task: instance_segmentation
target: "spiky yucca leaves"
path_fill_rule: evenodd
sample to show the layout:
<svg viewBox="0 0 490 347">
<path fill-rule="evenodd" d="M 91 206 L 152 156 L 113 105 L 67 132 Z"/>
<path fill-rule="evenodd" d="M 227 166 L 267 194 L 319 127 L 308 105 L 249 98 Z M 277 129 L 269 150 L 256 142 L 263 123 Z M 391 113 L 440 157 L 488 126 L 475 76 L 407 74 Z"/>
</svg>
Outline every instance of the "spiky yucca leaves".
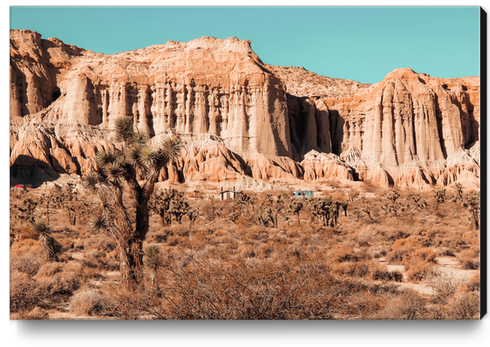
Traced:
<svg viewBox="0 0 490 347">
<path fill-rule="evenodd" d="M 117 157 L 116 153 L 112 152 L 102 151 L 98 151 L 95 157 L 96 162 L 99 167 L 103 167 L 116 161 Z"/>
<path fill-rule="evenodd" d="M 93 229 L 97 231 L 107 228 L 105 226 L 105 218 L 101 215 L 95 215 L 91 217 L 88 224 L 89 228 Z"/>
<path fill-rule="evenodd" d="M 43 221 L 32 221 L 31 224 L 32 228 L 37 232 L 39 232 L 39 240 L 41 244 L 43 259 L 46 262 L 58 262 L 58 259 L 56 246 L 56 242 L 50 235 L 52 230 L 52 226 L 48 223 Z"/>
<path fill-rule="evenodd" d="M 100 178 L 97 172 L 93 171 L 91 171 L 89 172 L 83 176 L 82 181 L 83 184 L 87 189 L 94 190 L 96 189 L 96 185 L 99 183 L 100 179 Z"/>
<path fill-rule="evenodd" d="M 133 141 L 135 137 L 134 126 L 134 122 L 133 117 L 129 117 L 120 117 L 116 118 L 114 122 L 115 126 L 115 135 L 116 141 L 129 143 Z"/>
<path fill-rule="evenodd" d="M 181 140 L 178 136 L 174 136 L 176 137 L 164 139 L 159 147 L 163 157 L 164 157 L 167 162 L 170 162 L 176 160 L 180 155 L 180 153 L 183 147 L 183 144 Z"/>
</svg>

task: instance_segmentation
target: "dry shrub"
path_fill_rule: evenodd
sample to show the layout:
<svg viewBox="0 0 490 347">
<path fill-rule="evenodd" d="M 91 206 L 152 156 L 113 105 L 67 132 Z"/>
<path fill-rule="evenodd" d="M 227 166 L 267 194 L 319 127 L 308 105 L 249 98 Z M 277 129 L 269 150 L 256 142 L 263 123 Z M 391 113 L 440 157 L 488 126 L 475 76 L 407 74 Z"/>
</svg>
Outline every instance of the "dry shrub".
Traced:
<svg viewBox="0 0 490 347">
<path fill-rule="evenodd" d="M 250 261 L 240 258 L 229 259 L 225 262 L 214 262 L 208 259 L 193 258 L 180 267 L 173 264 L 183 263 L 175 260 L 171 265 L 170 277 L 162 284 L 162 294 L 167 301 L 167 318 L 176 319 L 330 319 L 354 312 L 358 312 L 353 297 L 360 294 L 366 288 L 356 284 L 355 280 L 351 278 L 345 280 L 332 277 L 323 262 L 305 259 L 301 262 L 258 261 L 254 260 Z"/>
<path fill-rule="evenodd" d="M 37 240 L 38 240 L 40 234 L 31 227 L 29 226 L 21 226 L 17 231 L 16 229 L 15 238 L 17 242 L 28 239 Z"/>
<path fill-rule="evenodd" d="M 439 251 L 438 255 L 441 256 L 455 257 L 456 256 L 453 249 L 447 248 L 448 247 L 443 247 L 441 251 Z"/>
<path fill-rule="evenodd" d="M 258 250 L 258 254 L 260 259 L 264 259 L 269 257 L 274 251 L 274 247 L 271 245 L 267 243 L 263 243 L 259 245 Z"/>
<path fill-rule="evenodd" d="M 49 315 L 47 311 L 39 307 L 36 307 L 30 311 L 26 312 L 24 312 L 12 313 L 10 317 L 13 320 L 45 320 L 49 319 Z"/>
<path fill-rule="evenodd" d="M 425 301 L 418 293 L 412 290 L 406 290 L 400 295 L 389 295 L 383 309 L 377 312 L 372 318 L 376 319 L 399 320 L 409 320 L 424 319 L 427 313 Z"/>
<path fill-rule="evenodd" d="M 49 302 L 58 302 L 58 300 L 62 301 L 67 297 L 72 295 L 74 291 L 78 289 L 81 283 L 79 274 L 72 272 L 61 272 L 48 277 L 42 277 L 36 274 L 36 279 L 39 286 L 39 290 L 41 295 Z"/>
<path fill-rule="evenodd" d="M 37 306 L 47 309 L 57 307 L 57 305 L 65 303 L 69 298 L 80 286 L 82 284 L 83 278 L 78 268 L 71 264 L 60 263 L 56 264 L 49 263 L 44 266 L 40 270 L 36 276 L 34 276 L 36 286 Z"/>
<path fill-rule="evenodd" d="M 115 246 L 113 242 L 107 236 L 99 235 L 95 237 L 94 237 L 84 240 L 84 249 L 87 250 L 95 250 L 106 253 L 111 251 L 115 249 Z"/>
<path fill-rule="evenodd" d="M 10 261 L 10 271 L 13 273 L 19 271 L 27 274 L 33 276 L 38 272 L 41 266 L 42 260 L 40 254 L 27 252 L 20 255 L 11 256 Z"/>
<path fill-rule="evenodd" d="M 408 271 L 407 269 L 406 275 L 409 280 L 414 282 L 417 283 L 423 280 L 432 274 L 434 270 L 434 266 L 432 263 L 428 263 L 421 261 L 418 262 L 412 261 L 409 266 Z"/>
<path fill-rule="evenodd" d="M 86 252 L 85 252 L 83 256 L 83 264 L 87 267 L 93 268 L 96 269 L 103 270 L 107 269 L 107 264 L 106 255 L 102 252 L 98 250 L 91 250 Z"/>
<path fill-rule="evenodd" d="M 461 264 L 462 268 L 466 270 L 474 270 L 478 269 L 480 264 L 479 259 L 479 253 L 477 250 L 473 249 L 468 249 L 460 252 L 458 259 Z"/>
<path fill-rule="evenodd" d="M 436 262 L 436 255 L 434 251 L 430 248 L 429 247 L 425 247 L 423 248 L 417 249 L 412 253 L 410 257 L 410 261 L 420 261 L 428 263 L 432 263 L 435 264 Z"/>
<path fill-rule="evenodd" d="M 459 292 L 450 299 L 448 303 L 449 308 L 448 313 L 448 317 L 451 319 L 464 320 L 475 319 L 479 319 L 480 305 L 480 295 L 478 290 L 474 292 Z"/>
<path fill-rule="evenodd" d="M 371 277 L 373 280 L 390 281 L 402 282 L 403 280 L 403 275 L 398 271 L 391 271 L 387 270 L 387 268 L 376 263 L 371 264 Z"/>
<path fill-rule="evenodd" d="M 23 239 L 22 241 L 16 242 L 11 246 L 10 251 L 11 256 L 21 255 L 25 253 L 32 253 L 41 254 L 41 244 L 38 240 L 28 239 Z"/>
<path fill-rule="evenodd" d="M 59 263 L 55 262 L 48 262 L 43 265 L 38 272 L 36 276 L 36 278 L 40 278 L 53 276 L 55 274 L 59 273 L 63 271 L 63 265 Z"/>
<path fill-rule="evenodd" d="M 464 286 L 466 291 L 471 292 L 476 291 L 480 291 L 480 273 L 476 273 L 467 281 L 465 286 Z"/>
<path fill-rule="evenodd" d="M 70 298 L 70 302 L 68 308 L 72 312 L 78 315 L 87 315 L 91 316 L 96 315 L 105 315 L 113 310 L 112 305 L 106 293 L 100 290 L 96 289 L 85 289 L 77 292 Z"/>
<path fill-rule="evenodd" d="M 38 285 L 34 279 L 25 273 L 18 272 L 11 275 L 10 280 L 10 312 L 12 313 L 22 311 L 29 311 L 33 309 L 40 301 L 39 294 L 37 289 Z"/>
<path fill-rule="evenodd" d="M 466 284 L 467 279 L 458 276 L 455 272 L 448 269 L 444 269 L 440 267 L 434 267 L 431 273 L 428 274 L 425 279 L 426 284 L 432 289 L 434 290 L 438 298 L 443 301 L 446 301 L 448 297 L 455 293 L 459 287 Z"/>
<path fill-rule="evenodd" d="M 333 258 L 333 262 L 356 262 L 364 260 L 369 260 L 373 257 L 369 253 L 365 247 L 361 249 L 345 246 L 346 247 L 339 246 L 332 248 Z"/>
</svg>

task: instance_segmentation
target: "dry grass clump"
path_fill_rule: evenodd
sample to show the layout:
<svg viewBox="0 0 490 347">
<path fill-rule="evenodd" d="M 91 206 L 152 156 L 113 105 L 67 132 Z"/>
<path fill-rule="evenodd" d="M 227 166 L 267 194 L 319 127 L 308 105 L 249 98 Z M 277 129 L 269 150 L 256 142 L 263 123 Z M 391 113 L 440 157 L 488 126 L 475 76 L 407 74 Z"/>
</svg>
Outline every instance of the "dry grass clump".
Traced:
<svg viewBox="0 0 490 347">
<path fill-rule="evenodd" d="M 412 290 L 407 290 L 399 294 L 389 295 L 382 309 L 372 316 L 373 319 L 394 320 L 392 319 L 401 320 L 408 320 L 425 319 L 428 311 L 427 309 L 425 300 L 416 292 Z"/>
<path fill-rule="evenodd" d="M 107 293 L 103 291 L 96 289 L 84 289 L 76 292 L 70 299 L 69 303 L 68 310 L 80 316 L 100 316 L 107 315 L 113 311 L 113 307 Z"/>
<path fill-rule="evenodd" d="M 45 320 L 49 319 L 49 315 L 47 311 L 39 307 L 36 307 L 31 310 L 27 312 L 23 311 L 15 313 L 10 314 L 10 319 L 15 320 Z"/>
<path fill-rule="evenodd" d="M 34 276 L 38 272 L 41 267 L 42 261 L 40 254 L 36 253 L 27 252 L 16 256 L 11 255 L 10 260 L 10 269 L 11 273 L 22 272 L 30 276 Z"/>
<path fill-rule="evenodd" d="M 468 249 L 460 252 L 458 256 L 458 260 L 461 264 L 462 269 L 469 270 L 474 270 L 478 269 L 480 264 L 479 257 L 479 250 L 475 249 Z"/>
</svg>

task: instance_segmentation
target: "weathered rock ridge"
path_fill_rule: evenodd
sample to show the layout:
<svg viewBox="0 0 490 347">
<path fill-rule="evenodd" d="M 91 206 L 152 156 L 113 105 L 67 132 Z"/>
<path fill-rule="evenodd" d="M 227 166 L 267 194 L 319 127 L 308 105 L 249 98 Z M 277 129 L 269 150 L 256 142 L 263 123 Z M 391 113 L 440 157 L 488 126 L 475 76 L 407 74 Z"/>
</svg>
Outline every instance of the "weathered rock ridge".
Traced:
<svg viewBox="0 0 490 347">
<path fill-rule="evenodd" d="M 27 181 L 34 176 L 53 179 L 60 173 L 83 174 L 95 167 L 94 156 L 98 150 L 115 148 L 110 134 L 114 119 L 120 116 L 133 116 L 135 129 L 150 135 L 155 141 L 170 132 L 178 132 L 187 143 L 182 159 L 169 165 L 160 178 L 176 181 L 229 181 L 248 176 L 261 180 L 284 179 L 303 179 L 310 182 L 319 179 L 366 180 L 384 186 L 416 187 L 424 190 L 434 185 L 448 185 L 458 182 L 479 185 L 480 165 L 480 144 L 479 77 L 443 79 L 405 69 L 398 69 L 388 74 L 384 80 L 374 85 L 320 76 L 301 68 L 272 66 L 263 63 L 251 48 L 250 42 L 231 38 L 225 40 L 205 37 L 185 43 L 173 42 L 107 56 L 68 45 L 55 38 L 42 39 L 40 34 L 29 31 L 10 30 L 10 66 L 11 172 L 14 179 Z"/>
</svg>

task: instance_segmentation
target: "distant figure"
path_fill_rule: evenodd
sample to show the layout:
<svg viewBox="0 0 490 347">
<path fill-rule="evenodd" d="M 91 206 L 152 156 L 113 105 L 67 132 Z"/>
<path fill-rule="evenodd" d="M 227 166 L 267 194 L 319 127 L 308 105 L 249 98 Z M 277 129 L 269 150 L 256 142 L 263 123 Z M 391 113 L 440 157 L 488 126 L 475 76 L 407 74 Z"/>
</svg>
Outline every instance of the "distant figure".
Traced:
<svg viewBox="0 0 490 347">
<path fill-rule="evenodd" d="M 275 184 L 275 181 L 273 179 L 273 184 Z"/>
</svg>

